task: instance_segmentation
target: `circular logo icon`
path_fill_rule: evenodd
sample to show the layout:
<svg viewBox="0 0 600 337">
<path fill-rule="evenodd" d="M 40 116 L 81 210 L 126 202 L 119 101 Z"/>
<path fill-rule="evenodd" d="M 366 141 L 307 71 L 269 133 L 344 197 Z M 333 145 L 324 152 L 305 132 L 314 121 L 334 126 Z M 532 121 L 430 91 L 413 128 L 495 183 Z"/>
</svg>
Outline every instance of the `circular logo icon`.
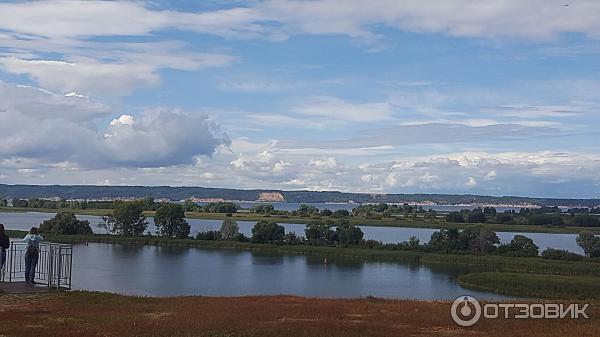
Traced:
<svg viewBox="0 0 600 337">
<path fill-rule="evenodd" d="M 464 327 L 468 327 L 473 325 L 477 323 L 481 316 L 481 306 L 479 302 L 474 298 L 470 296 L 460 296 L 453 301 L 451 308 L 451 315 L 454 321 L 458 324 Z"/>
</svg>

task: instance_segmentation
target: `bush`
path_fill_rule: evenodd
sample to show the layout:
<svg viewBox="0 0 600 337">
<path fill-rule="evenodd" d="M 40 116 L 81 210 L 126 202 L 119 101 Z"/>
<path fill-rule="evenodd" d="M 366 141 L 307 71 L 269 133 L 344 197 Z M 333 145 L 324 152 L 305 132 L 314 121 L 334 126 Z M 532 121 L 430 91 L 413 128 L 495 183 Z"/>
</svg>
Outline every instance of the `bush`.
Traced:
<svg viewBox="0 0 600 337">
<path fill-rule="evenodd" d="M 337 226 L 336 230 L 338 242 L 343 245 L 358 245 L 362 241 L 364 234 L 360 228 L 356 226 L 350 224 L 346 222 Z"/>
<path fill-rule="evenodd" d="M 297 236 L 294 232 L 290 232 L 290 233 L 285 234 L 283 240 L 286 245 L 299 245 L 303 244 L 303 240 L 302 237 Z"/>
<path fill-rule="evenodd" d="M 503 224 L 511 222 L 513 220 L 512 216 L 508 213 L 497 213 L 495 217 L 495 221 L 498 223 Z"/>
<path fill-rule="evenodd" d="M 46 233 L 50 233 L 58 235 L 89 235 L 93 234 L 92 230 L 88 221 L 86 220 L 81 221 L 77 219 L 74 213 L 70 212 L 62 212 L 57 214 L 54 218 L 44 221 L 39 227 L 40 232 Z"/>
<path fill-rule="evenodd" d="M 572 220 L 572 225 L 580 227 L 599 227 L 600 225 L 600 220 L 598 217 L 591 215 L 576 215 Z"/>
<path fill-rule="evenodd" d="M 486 222 L 486 216 L 480 209 L 476 209 L 471 211 L 468 213 L 468 222 L 471 223 L 482 223 Z"/>
<path fill-rule="evenodd" d="M 555 260 L 576 261 L 582 260 L 584 257 L 578 254 L 565 250 L 549 248 L 545 250 L 544 250 L 541 255 L 543 259 Z"/>
<path fill-rule="evenodd" d="M 350 212 L 348 210 L 340 209 L 341 210 L 337 210 L 332 213 L 332 217 L 337 218 L 349 217 L 350 216 Z"/>
<path fill-rule="evenodd" d="M 274 222 L 261 221 L 256 223 L 252 230 L 252 237 L 251 241 L 255 243 L 280 243 L 283 241 L 285 233 L 285 228 L 282 226 Z"/>
<path fill-rule="evenodd" d="M 196 237 L 197 240 L 218 241 L 219 240 L 221 240 L 221 232 L 219 231 L 205 231 L 203 232 L 199 232 Z"/>
<path fill-rule="evenodd" d="M 531 225 L 558 225 L 556 226 L 564 225 L 564 222 L 561 216 L 557 215 L 554 215 L 543 214 L 539 215 L 535 215 L 528 217 L 528 223 Z"/>
<path fill-rule="evenodd" d="M 460 212 L 455 212 L 452 212 L 446 215 L 446 220 L 447 222 L 460 223 L 464 223 L 465 221 L 464 217 L 463 216 Z"/>
</svg>

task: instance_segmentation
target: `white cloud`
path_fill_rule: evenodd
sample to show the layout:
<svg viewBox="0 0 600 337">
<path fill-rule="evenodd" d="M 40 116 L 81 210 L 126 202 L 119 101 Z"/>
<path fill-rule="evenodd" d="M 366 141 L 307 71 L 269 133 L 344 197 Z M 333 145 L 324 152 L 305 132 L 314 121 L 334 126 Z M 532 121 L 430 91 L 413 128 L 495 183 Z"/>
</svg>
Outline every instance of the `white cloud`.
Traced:
<svg viewBox="0 0 600 337">
<path fill-rule="evenodd" d="M 406 31 L 436 33 L 465 37 L 512 37 L 532 39 L 549 39 L 563 33 L 580 33 L 595 38 L 599 37 L 600 25 L 597 20 L 600 4 L 593 0 L 580 0 L 565 8 L 562 1 L 529 0 L 521 1 L 492 0 L 481 2 L 462 0 L 448 0 L 441 3 L 435 0 L 410 1 L 386 0 L 327 0 L 315 1 L 274 0 L 251 2 L 243 6 L 204 12 L 187 12 L 154 9 L 139 2 L 117 1 L 39 1 L 27 3 L 0 3 L 0 29 L 16 34 L 56 39 L 73 39 L 94 36 L 122 36 L 145 35 L 168 29 L 176 29 L 216 35 L 227 38 L 260 38 L 280 41 L 293 34 L 335 34 L 364 39 L 376 39 L 380 37 L 375 27 L 384 26 Z"/>
<path fill-rule="evenodd" d="M 134 88 L 157 86 L 160 82 L 160 77 L 157 72 L 161 67 L 184 68 L 190 70 L 208 66 L 218 66 L 226 64 L 233 60 L 232 56 L 215 54 L 205 54 L 206 59 L 202 60 L 198 59 L 187 64 L 176 65 L 159 56 L 148 55 L 142 58 L 122 59 L 118 62 L 106 62 L 86 57 L 76 57 L 74 61 L 52 60 L 43 60 L 38 59 L 30 60 L 13 57 L 0 58 L 0 69 L 15 74 L 28 76 L 37 82 L 40 86 L 50 90 L 67 93 L 78 92 L 87 95 L 93 94 L 100 95 L 127 96 Z"/>
<path fill-rule="evenodd" d="M 16 87 L 0 82 L 0 132 L 3 140 L 0 144 L 0 155 L 4 158 L 14 158 L 22 160 L 38 160 L 40 166 L 61 163 L 72 163 L 81 167 L 147 167 L 191 164 L 198 155 L 212 155 L 218 146 L 229 143 L 227 136 L 221 132 L 216 124 L 203 115 L 190 114 L 169 110 L 156 110 L 146 111 L 134 117 L 125 113 L 107 125 L 102 125 L 101 120 L 111 114 L 107 107 L 80 97 L 59 95 L 31 87 Z"/>
<path fill-rule="evenodd" d="M 113 119 L 110 124 L 112 126 L 124 125 L 128 125 L 130 126 L 134 124 L 134 117 L 130 115 L 122 115 L 117 119 Z"/>
<path fill-rule="evenodd" d="M 447 34 L 452 36 L 493 38 L 498 37 L 512 37 L 532 39 L 550 39 L 562 33 L 582 33 L 594 38 L 600 37 L 600 26 L 597 17 L 600 12 L 600 4 L 592 0 L 572 2 L 567 8 L 563 6 L 564 2 L 539 0 L 516 1 L 492 0 L 483 2 L 460 0 L 449 0 L 441 2 L 436 0 L 411 1 L 383 0 L 366 1 L 360 0 L 286 1 L 261 1 L 257 7 L 268 16 L 276 19 L 284 24 L 288 32 L 299 32 L 311 34 L 339 34 L 359 38 L 374 38 L 378 36 L 373 27 L 380 25 L 409 31 Z"/>
</svg>

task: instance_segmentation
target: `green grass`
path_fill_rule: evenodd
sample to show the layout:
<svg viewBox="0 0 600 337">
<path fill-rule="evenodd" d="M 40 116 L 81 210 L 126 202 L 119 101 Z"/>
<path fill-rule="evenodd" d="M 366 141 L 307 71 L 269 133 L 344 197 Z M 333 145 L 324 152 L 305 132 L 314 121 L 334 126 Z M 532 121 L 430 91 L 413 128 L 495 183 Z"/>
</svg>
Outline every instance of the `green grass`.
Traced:
<svg viewBox="0 0 600 337">
<path fill-rule="evenodd" d="M 459 283 L 463 286 L 470 289 L 488 291 L 512 296 L 549 299 L 570 299 L 587 300 L 592 299 L 596 300 L 600 299 L 600 277 L 582 276 L 568 276 L 556 275 L 550 276 L 541 274 L 508 273 L 490 272 L 475 273 L 460 275 L 458 278 Z"/>
<path fill-rule="evenodd" d="M 17 230 L 6 230 L 6 234 L 11 238 L 18 238 L 23 237 L 28 233 L 27 231 Z"/>
</svg>

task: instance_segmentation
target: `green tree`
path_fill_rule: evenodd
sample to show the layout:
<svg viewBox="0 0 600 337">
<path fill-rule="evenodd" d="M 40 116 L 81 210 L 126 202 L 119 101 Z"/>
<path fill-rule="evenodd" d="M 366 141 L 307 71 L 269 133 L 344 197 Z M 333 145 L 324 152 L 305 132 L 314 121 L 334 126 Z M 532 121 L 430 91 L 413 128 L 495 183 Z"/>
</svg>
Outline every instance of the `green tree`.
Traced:
<svg viewBox="0 0 600 337">
<path fill-rule="evenodd" d="M 13 207 L 26 208 L 27 208 L 29 204 L 28 200 L 22 199 L 13 199 L 12 202 Z"/>
<path fill-rule="evenodd" d="M 154 220 L 156 228 L 158 234 L 163 236 L 179 238 L 187 238 L 190 233 L 190 226 L 185 219 L 185 212 L 183 206 L 169 203 L 161 206 L 156 210 Z"/>
<path fill-rule="evenodd" d="M 502 254 L 513 256 L 528 257 L 533 257 L 538 256 L 539 252 L 539 248 L 532 239 L 522 235 L 515 235 L 509 244 L 500 245 L 499 250 Z"/>
<path fill-rule="evenodd" d="M 77 219 L 74 213 L 70 212 L 61 212 L 56 214 L 54 218 L 47 220 L 40 224 L 39 228 L 40 232 L 46 233 L 50 233 L 58 235 L 89 235 L 93 234 L 92 230 L 90 226 L 89 221 L 85 220 L 81 221 Z"/>
<path fill-rule="evenodd" d="M 447 222 L 460 223 L 464 223 L 465 221 L 465 220 L 462 214 L 459 212 L 453 211 L 455 212 L 450 212 L 450 213 L 446 215 L 446 220 Z"/>
<path fill-rule="evenodd" d="M 587 231 L 582 231 L 576 239 L 576 243 L 582 248 L 584 252 L 586 257 L 600 257 L 600 238 L 596 237 L 594 233 Z"/>
<path fill-rule="evenodd" d="M 223 222 L 220 228 L 221 235 L 221 239 L 224 240 L 230 241 L 234 241 L 238 239 L 240 234 L 239 231 L 239 227 L 236 221 L 228 218 L 226 218 Z"/>
<path fill-rule="evenodd" d="M 360 228 L 356 226 L 352 225 L 347 221 L 343 221 L 336 226 L 336 233 L 337 239 L 340 244 L 347 245 L 356 245 L 360 244 L 360 243 L 363 238 L 364 234 Z"/>
<path fill-rule="evenodd" d="M 348 217 L 350 216 L 350 212 L 348 210 L 342 209 L 338 209 L 340 210 L 336 210 L 332 213 L 332 217 L 337 218 L 341 218 Z"/>
<path fill-rule="evenodd" d="M 438 231 L 432 233 L 430 240 L 427 245 L 428 248 L 437 251 L 443 251 L 447 252 L 457 250 L 459 249 L 459 245 L 458 241 L 459 237 L 459 233 L 457 229 L 447 229 L 443 228 Z"/>
<path fill-rule="evenodd" d="M 600 225 L 600 220 L 598 217 L 591 215 L 577 215 L 572 219 L 572 223 L 574 226 L 583 227 L 599 227 Z"/>
<path fill-rule="evenodd" d="M 115 207 L 112 215 L 108 217 L 108 222 L 111 223 L 110 229 L 112 233 L 127 236 L 137 236 L 142 235 L 147 228 L 148 223 L 144 214 L 143 213 L 143 209 L 144 203 L 137 201 L 130 202 L 121 202 L 115 203 Z"/>
<path fill-rule="evenodd" d="M 492 251 L 496 248 L 496 244 L 499 244 L 499 239 L 496 233 L 481 226 L 476 226 L 463 229 L 459 234 L 458 242 L 459 250 L 462 250 L 480 253 L 484 254 Z"/>
<path fill-rule="evenodd" d="M 469 211 L 467 221 L 470 223 L 482 223 L 486 222 L 486 216 L 484 212 L 479 208 Z"/>
<path fill-rule="evenodd" d="M 513 219 L 513 218 L 510 213 L 504 212 L 505 213 L 500 213 L 496 214 L 495 219 L 496 222 L 502 224 L 511 222 Z"/>
<path fill-rule="evenodd" d="M 198 206 L 190 199 L 186 199 L 183 206 L 185 211 L 188 212 L 192 212 L 197 210 L 198 208 Z"/>
<path fill-rule="evenodd" d="M 274 222 L 261 221 L 256 223 L 252 230 L 252 242 L 259 243 L 282 243 L 285 233 L 285 228 L 282 226 Z"/>
<path fill-rule="evenodd" d="M 333 244 L 336 240 L 336 232 L 332 228 L 332 224 L 319 221 L 311 221 L 306 225 L 305 232 L 305 237 L 310 245 L 329 245 Z"/>
<path fill-rule="evenodd" d="M 564 222 L 561 216 L 559 215 L 539 214 L 541 215 L 534 215 L 528 216 L 528 224 L 533 225 L 556 225 L 560 226 L 564 225 Z"/>
<path fill-rule="evenodd" d="M 410 237 L 408 241 L 408 247 L 413 250 L 419 248 L 420 244 L 420 240 L 415 236 L 414 235 Z"/>
<path fill-rule="evenodd" d="M 305 216 L 318 214 L 319 213 L 319 209 L 313 206 L 304 204 L 302 204 L 298 207 L 297 212 L 297 214 L 301 216 Z"/>
</svg>

